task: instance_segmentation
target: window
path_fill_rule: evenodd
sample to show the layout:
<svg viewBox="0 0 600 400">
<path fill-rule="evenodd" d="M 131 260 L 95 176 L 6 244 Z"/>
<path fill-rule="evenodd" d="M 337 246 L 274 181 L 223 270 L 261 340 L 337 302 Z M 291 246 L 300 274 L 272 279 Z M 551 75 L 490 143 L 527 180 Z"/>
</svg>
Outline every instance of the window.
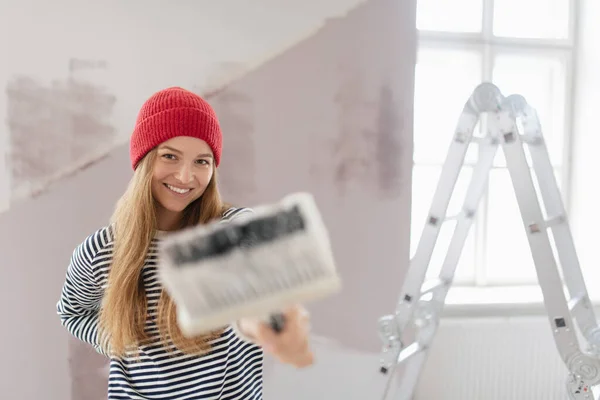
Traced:
<svg viewBox="0 0 600 400">
<path fill-rule="evenodd" d="M 417 27 L 419 31 L 419 45 L 415 79 L 414 150 L 412 231 L 411 252 L 415 252 L 450 141 L 463 106 L 475 87 L 483 81 L 492 81 L 506 95 L 517 93 L 523 95 L 539 114 L 554 170 L 561 188 L 567 188 L 569 139 L 570 123 L 570 90 L 572 83 L 573 40 L 575 0 L 417 0 Z M 455 286 L 486 287 L 537 285 L 538 281 L 511 182 L 500 148 L 489 180 L 455 274 Z M 459 211 L 476 157 L 476 152 L 469 152 L 447 214 Z M 430 277 L 437 275 L 454 228 L 448 221 L 441 231 L 428 273 Z M 566 207 L 569 194 L 562 191 Z"/>
</svg>

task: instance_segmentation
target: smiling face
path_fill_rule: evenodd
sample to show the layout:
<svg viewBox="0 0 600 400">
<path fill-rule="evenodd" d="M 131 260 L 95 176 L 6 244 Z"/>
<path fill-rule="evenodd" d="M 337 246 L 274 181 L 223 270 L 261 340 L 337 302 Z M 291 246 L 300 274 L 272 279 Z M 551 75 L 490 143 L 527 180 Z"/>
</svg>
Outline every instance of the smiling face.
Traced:
<svg viewBox="0 0 600 400">
<path fill-rule="evenodd" d="M 212 150 L 205 141 L 191 137 L 179 136 L 164 142 L 157 147 L 156 159 L 153 167 L 152 188 L 152 193 L 157 205 L 158 230 L 172 230 L 180 219 L 183 211 L 188 205 L 202 196 L 213 175 L 214 162 Z"/>
</svg>

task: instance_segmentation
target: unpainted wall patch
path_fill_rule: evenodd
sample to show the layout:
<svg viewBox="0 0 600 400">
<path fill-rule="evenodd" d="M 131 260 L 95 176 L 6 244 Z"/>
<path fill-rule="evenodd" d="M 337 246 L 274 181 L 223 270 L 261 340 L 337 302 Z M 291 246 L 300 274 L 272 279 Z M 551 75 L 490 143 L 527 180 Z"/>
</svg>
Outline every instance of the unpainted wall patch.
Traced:
<svg viewBox="0 0 600 400">
<path fill-rule="evenodd" d="M 351 188 L 365 188 L 373 183 L 374 173 L 376 162 L 376 146 L 377 136 L 374 131 L 377 112 L 376 103 L 370 100 L 368 96 L 369 92 L 365 72 L 357 68 L 351 69 L 346 68 L 334 99 L 338 112 L 338 134 L 331 144 L 333 168 L 333 181 L 340 195 L 344 195 Z"/>
<path fill-rule="evenodd" d="M 15 76 L 8 83 L 6 90 L 8 108 L 7 113 L 7 122 L 10 137 L 8 158 L 11 177 L 11 190 L 14 197 L 27 197 L 39 192 L 60 175 L 71 174 L 90 163 L 90 159 L 99 159 L 99 149 L 106 149 L 116 136 L 116 131 L 110 121 L 116 98 L 102 87 L 79 77 L 79 73 L 83 70 L 107 68 L 106 62 L 74 60 L 69 61 L 69 74 L 66 80 L 56 80 L 47 85 L 29 76 Z"/>
<path fill-rule="evenodd" d="M 401 136 L 404 132 L 400 114 L 402 109 L 394 102 L 393 93 L 388 85 L 384 85 L 380 90 L 379 105 L 379 111 L 377 131 L 377 150 L 376 154 L 377 164 L 377 180 L 380 193 L 386 197 L 396 197 L 401 193 L 402 189 L 402 149 Z"/>
</svg>

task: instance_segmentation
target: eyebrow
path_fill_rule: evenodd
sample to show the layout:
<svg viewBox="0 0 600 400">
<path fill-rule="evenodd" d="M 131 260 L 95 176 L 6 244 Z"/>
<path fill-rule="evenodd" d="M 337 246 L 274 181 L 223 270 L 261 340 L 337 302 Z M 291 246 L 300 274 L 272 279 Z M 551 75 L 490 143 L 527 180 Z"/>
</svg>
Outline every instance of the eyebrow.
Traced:
<svg viewBox="0 0 600 400">
<path fill-rule="evenodd" d="M 161 149 L 169 150 L 170 151 L 178 154 L 182 154 L 183 153 L 179 150 L 169 146 L 162 146 Z M 196 156 L 198 157 L 209 158 L 213 158 L 213 155 L 209 153 L 202 153 Z"/>
</svg>

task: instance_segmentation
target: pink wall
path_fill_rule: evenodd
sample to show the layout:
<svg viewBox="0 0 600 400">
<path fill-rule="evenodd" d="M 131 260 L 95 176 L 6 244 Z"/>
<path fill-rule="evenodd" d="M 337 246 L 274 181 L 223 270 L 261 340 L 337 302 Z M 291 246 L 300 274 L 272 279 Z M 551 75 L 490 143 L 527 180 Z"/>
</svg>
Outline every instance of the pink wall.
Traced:
<svg viewBox="0 0 600 400">
<path fill-rule="evenodd" d="M 391 311 L 397 298 L 408 257 L 409 212 L 412 154 L 412 108 L 414 49 L 413 35 L 410 22 L 402 23 L 403 7 L 389 0 L 374 0 L 352 12 L 346 18 L 333 20 L 317 34 L 211 98 L 225 129 L 224 160 L 221 173 L 226 196 L 234 201 L 250 205 L 274 199 L 296 190 L 307 190 L 314 193 L 332 236 L 335 256 L 343 275 L 344 289 L 340 295 L 312 306 L 316 332 L 362 350 L 379 349 L 379 340 L 376 335 L 376 320 L 379 315 Z"/>
<path fill-rule="evenodd" d="M 81 391 L 71 377 L 86 374 L 85 366 L 90 359 L 82 360 L 78 352 L 69 351 L 76 343 L 69 344 L 70 339 L 57 318 L 55 306 L 59 296 L 70 255 L 74 247 L 95 227 L 105 223 L 120 192 L 124 190 L 129 177 L 127 173 L 128 153 L 125 148 L 118 148 L 106 159 L 79 174 L 56 185 L 53 190 L 37 198 L 23 201 L 13 206 L 8 213 L 0 215 L 0 252 L 1 256 L 0 303 L 5 304 L 0 340 L 4 344 L 0 353 L 5 361 L 0 366 L 1 399 L 93 399 L 72 394 L 72 383 L 75 390 Z"/>
<path fill-rule="evenodd" d="M 344 17 L 332 20 L 315 35 L 210 97 L 220 117 L 225 133 L 224 161 L 220 172 L 226 199 L 246 206 L 272 200 L 295 190 L 313 191 L 329 227 L 344 286 L 341 295 L 310 305 L 315 333 L 327 337 L 349 353 L 376 354 L 380 346 L 376 328 L 377 318 L 393 310 L 408 261 L 412 142 L 412 107 L 415 54 L 414 5 L 412 1 L 372 0 Z M 0 216 L 0 246 L 1 262 L 0 301 L 7 305 L 4 316 L 13 328 L 0 330 L 0 337 L 10 360 L 0 367 L 0 385 L 6 398 L 101 399 L 104 395 L 103 360 L 67 336 L 54 311 L 71 251 L 90 231 L 105 223 L 129 176 L 127 146 L 121 146 L 94 166 L 55 185 L 50 192 L 14 205 L 9 212 Z M 348 384 L 348 377 L 359 387 L 365 376 L 347 360 L 336 366 L 336 358 L 329 355 L 306 376 L 306 384 L 298 398 L 324 397 L 329 387 Z M 270 398 L 292 398 L 286 387 L 276 385 L 284 374 L 296 373 L 267 362 L 267 390 Z M 336 382 L 318 380 L 326 375 L 313 373 L 324 368 L 342 368 Z M 375 386 L 362 386 L 362 391 L 377 390 Z M 372 358 L 372 370 L 377 371 L 376 357 Z"/>
</svg>

